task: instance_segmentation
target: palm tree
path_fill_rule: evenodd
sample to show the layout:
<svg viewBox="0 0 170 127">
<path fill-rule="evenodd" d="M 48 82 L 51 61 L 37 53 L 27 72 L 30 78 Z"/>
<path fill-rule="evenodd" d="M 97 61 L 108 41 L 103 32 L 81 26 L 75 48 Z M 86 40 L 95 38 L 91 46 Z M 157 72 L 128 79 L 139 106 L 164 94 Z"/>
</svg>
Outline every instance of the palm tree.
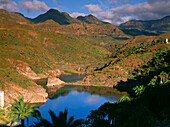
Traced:
<svg viewBox="0 0 170 127">
<path fill-rule="evenodd" d="M 34 111 L 35 107 L 36 107 L 38 106 L 34 105 L 29 106 L 30 102 L 23 103 L 25 102 L 24 101 L 23 97 L 21 97 L 19 96 L 18 100 L 16 99 L 14 99 L 14 103 L 11 103 L 11 107 L 8 108 L 8 117 L 12 120 L 11 124 L 18 119 L 21 119 L 21 123 L 22 127 L 24 127 L 24 121 L 26 117 L 28 122 L 28 116 L 32 116 L 32 114 Z"/>
<path fill-rule="evenodd" d="M 32 126 L 35 127 L 43 127 L 41 126 L 46 127 L 76 127 L 81 125 L 83 121 L 84 120 L 80 119 L 74 121 L 74 118 L 75 117 L 71 116 L 68 121 L 67 118 L 67 110 L 65 110 L 63 114 L 63 112 L 60 112 L 58 117 L 56 116 L 54 112 L 50 110 L 49 112 L 52 122 L 52 123 L 47 120 L 42 118 L 40 113 L 38 110 L 34 113 L 37 113 L 33 116 L 39 121 L 34 123 L 36 124 Z"/>
<path fill-rule="evenodd" d="M 166 72 L 162 71 L 159 76 L 160 78 L 160 83 L 161 83 L 165 82 L 168 78 L 168 74 Z"/>
</svg>

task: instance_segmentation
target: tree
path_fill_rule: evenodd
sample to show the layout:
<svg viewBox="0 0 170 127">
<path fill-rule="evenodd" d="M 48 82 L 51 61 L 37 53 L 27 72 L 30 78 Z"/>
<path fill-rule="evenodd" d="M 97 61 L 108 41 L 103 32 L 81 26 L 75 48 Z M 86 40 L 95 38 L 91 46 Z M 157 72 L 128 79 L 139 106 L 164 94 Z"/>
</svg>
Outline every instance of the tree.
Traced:
<svg viewBox="0 0 170 127">
<path fill-rule="evenodd" d="M 122 96 L 119 100 L 119 102 L 123 102 L 130 101 L 130 98 L 127 96 L 126 95 Z"/>
<path fill-rule="evenodd" d="M 32 114 L 34 111 L 34 109 L 38 106 L 34 105 L 29 106 L 30 102 L 28 102 L 24 103 L 24 98 L 19 96 L 17 101 L 17 99 L 14 99 L 14 103 L 11 103 L 11 107 L 8 108 L 8 117 L 12 120 L 11 124 L 18 119 L 21 119 L 21 123 L 22 127 L 24 127 L 24 121 L 26 117 L 28 122 L 28 116 L 32 116 Z"/>
<path fill-rule="evenodd" d="M 140 95 L 143 91 L 144 93 L 145 88 L 142 84 L 141 86 L 137 86 L 132 89 L 135 91 L 136 96 Z"/>
<path fill-rule="evenodd" d="M 168 74 L 166 72 L 162 71 L 159 76 L 160 78 L 160 83 L 161 83 L 165 82 L 168 78 Z"/>
<path fill-rule="evenodd" d="M 0 109 L 0 120 L 1 122 L 0 123 L 8 123 L 9 121 L 6 116 L 6 113 L 4 109 Z"/>
<path fill-rule="evenodd" d="M 47 120 L 42 118 L 40 113 L 37 109 L 35 113 L 37 114 L 34 114 L 34 117 L 39 121 L 34 123 L 36 124 L 31 126 L 34 127 L 57 127 L 55 126 L 62 127 L 76 127 L 82 124 L 84 122 L 82 121 L 84 120 L 80 119 L 74 121 L 74 117 L 72 115 L 69 119 L 68 121 L 67 118 L 67 110 L 65 110 L 63 114 L 63 112 L 60 112 L 58 117 L 56 116 L 54 112 L 50 110 L 49 112 L 52 122 L 52 123 Z"/>
<path fill-rule="evenodd" d="M 147 83 L 147 86 L 154 87 L 157 85 L 157 76 L 154 76 L 154 79 L 153 77 L 148 85 Z"/>
</svg>

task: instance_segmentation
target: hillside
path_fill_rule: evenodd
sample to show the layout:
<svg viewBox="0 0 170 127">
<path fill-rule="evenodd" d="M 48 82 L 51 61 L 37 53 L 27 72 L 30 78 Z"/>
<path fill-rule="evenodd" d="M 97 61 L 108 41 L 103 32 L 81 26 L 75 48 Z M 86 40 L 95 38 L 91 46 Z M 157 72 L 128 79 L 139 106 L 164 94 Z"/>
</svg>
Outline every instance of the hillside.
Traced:
<svg viewBox="0 0 170 127">
<path fill-rule="evenodd" d="M 80 16 L 76 18 L 78 19 L 70 17 L 68 13 L 62 12 L 58 12 L 60 11 L 53 9 L 51 9 L 44 14 L 40 15 L 37 17 L 33 19 L 29 19 L 33 26 L 37 29 L 48 31 L 53 31 L 53 32 L 61 34 L 72 37 L 85 42 L 88 43 L 105 48 L 110 51 L 113 49 L 112 44 L 122 45 L 118 42 L 121 40 L 125 40 L 131 37 L 130 35 L 127 35 L 122 32 L 118 27 L 113 25 L 106 22 L 101 21 L 94 16 L 92 15 L 84 16 L 86 17 Z"/>
<path fill-rule="evenodd" d="M 162 34 L 158 36 L 135 36 L 133 37 L 126 34 L 118 27 L 111 24 L 102 24 L 96 20 L 88 20 L 92 23 L 81 22 L 77 19 L 71 18 L 67 13 L 61 13 L 56 10 L 50 10 L 46 13 L 40 16 L 38 23 L 34 23 L 30 22 L 30 19 L 26 18 L 21 13 L 12 13 L 1 9 L 0 12 L 0 81 L 0 89 L 5 91 L 6 96 L 10 95 L 11 98 L 14 98 L 18 91 L 21 95 L 25 93 L 25 97 L 29 91 L 35 89 L 39 90 L 38 86 L 31 80 L 41 78 L 47 78 L 51 72 L 55 74 L 69 72 L 85 73 L 86 75 L 82 83 L 88 85 L 102 85 L 112 87 L 122 80 L 125 81 L 129 78 L 133 78 L 134 70 L 144 65 L 160 52 L 165 52 L 170 49 L 169 45 L 164 43 L 165 39 L 170 37 L 169 33 Z M 56 20 L 49 18 L 51 16 L 55 18 L 56 13 L 62 17 L 65 15 L 64 19 L 59 22 Z M 69 21 L 67 25 L 63 25 L 67 16 L 68 21 Z M 37 91 L 31 91 L 36 95 Z M 40 91 L 45 91 L 42 87 Z M 10 92 L 15 88 L 15 92 Z M 97 21 L 100 25 L 96 25 Z M 44 97 L 41 98 L 44 102 Z M 10 103 L 10 98 L 7 99 Z M 26 93 L 22 91 L 28 91 Z"/>
<path fill-rule="evenodd" d="M 17 68 L 21 68 L 24 72 L 28 71 L 29 67 L 37 74 L 41 77 L 41 75 L 47 77 L 50 70 L 63 69 L 63 71 L 67 70 L 67 67 L 72 68 L 79 68 L 80 65 L 84 66 L 90 63 L 97 63 L 105 57 L 106 49 L 92 45 L 91 44 L 79 39 L 51 31 L 47 31 L 40 29 L 34 27 L 36 26 L 28 23 L 26 19 L 24 20 L 20 18 L 21 14 L 11 13 L 5 11 L 5 13 L 1 11 L 0 14 L 0 73 L 0 89 L 4 89 L 8 88 L 9 84 L 14 84 L 23 88 L 27 89 L 31 86 L 36 84 L 31 81 L 31 80 L 19 73 Z M 18 16 L 12 16 L 16 14 Z M 62 67 L 65 66 L 64 70 Z"/>
<path fill-rule="evenodd" d="M 159 34 L 161 33 L 170 32 L 170 16 L 167 16 L 161 19 L 155 20 L 141 21 L 143 20 L 133 20 L 120 24 L 119 27 L 123 29 L 133 29 L 144 30 Z"/>
<path fill-rule="evenodd" d="M 114 49 L 111 56 L 109 57 L 108 58 L 109 62 L 105 62 L 105 64 L 101 64 L 100 66 L 89 66 L 86 71 L 87 74 L 85 79 L 84 80 L 84 84 L 98 84 L 105 86 L 109 86 L 111 87 L 115 85 L 115 86 L 122 83 L 125 87 L 126 89 L 126 83 L 127 79 L 133 79 L 135 75 L 133 75 L 135 70 L 143 66 L 147 66 L 148 65 L 150 60 L 162 53 L 167 52 L 170 50 L 170 45 L 165 43 L 165 39 L 169 37 L 170 37 L 170 33 L 166 33 L 158 36 L 136 36 L 128 40 L 124 41 L 124 45 L 123 45 L 117 49 Z M 148 74 L 149 69 L 147 70 L 144 69 L 139 73 Z M 142 84 L 140 83 L 138 82 L 138 84 Z"/>
<path fill-rule="evenodd" d="M 111 24 L 98 25 L 94 24 L 90 24 L 84 23 L 78 24 L 60 25 L 52 20 L 48 20 L 48 21 L 41 23 L 40 23 L 33 25 L 34 27 L 38 29 L 42 29 L 44 31 L 53 31 L 53 32 L 68 36 L 73 37 L 79 40 L 84 41 L 91 44 L 105 48 L 110 51 L 112 51 L 113 47 L 112 46 L 113 44 L 122 45 L 120 42 L 120 40 L 126 40 L 131 37 L 125 34 L 117 27 Z"/>
<path fill-rule="evenodd" d="M 94 16 L 90 14 L 91 15 L 85 16 L 78 16 L 77 19 L 84 23 L 91 24 L 101 25 L 106 24 L 110 24 L 108 22 L 104 22 L 100 20 L 99 20 Z"/>
<path fill-rule="evenodd" d="M 53 9 L 48 10 L 45 14 L 42 14 L 37 17 L 33 19 L 29 19 L 31 20 L 31 22 L 35 23 L 39 23 L 44 22 L 51 19 L 56 22 L 60 24 L 61 25 L 65 25 L 75 23 L 79 23 L 77 24 L 81 23 L 80 21 L 76 19 L 71 17 L 68 13 L 64 13 L 64 12 L 62 13 L 57 10 Z"/>
</svg>

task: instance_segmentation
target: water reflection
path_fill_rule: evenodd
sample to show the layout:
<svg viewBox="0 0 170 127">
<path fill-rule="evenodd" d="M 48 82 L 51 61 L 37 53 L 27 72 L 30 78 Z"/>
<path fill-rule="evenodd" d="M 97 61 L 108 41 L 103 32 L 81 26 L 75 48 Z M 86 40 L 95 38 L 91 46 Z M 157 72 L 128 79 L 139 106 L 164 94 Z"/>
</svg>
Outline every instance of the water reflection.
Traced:
<svg viewBox="0 0 170 127">
<path fill-rule="evenodd" d="M 68 117 L 73 116 L 74 116 L 75 119 L 86 118 L 88 114 L 89 114 L 91 110 L 95 110 L 96 109 L 100 106 L 106 102 L 114 102 L 118 101 L 119 97 L 112 95 L 102 95 L 96 94 L 94 95 L 89 92 L 79 88 L 62 88 L 56 91 L 57 94 L 50 98 L 48 98 L 46 103 L 38 108 L 37 111 L 38 109 L 41 113 L 42 117 L 50 121 L 51 118 L 50 117 L 48 111 L 51 110 L 58 116 L 58 115 L 60 111 L 64 112 L 65 109 L 68 109 Z M 31 117 L 30 120 L 29 125 L 33 124 L 35 120 L 35 119 Z"/>
<path fill-rule="evenodd" d="M 60 77 L 58 77 L 59 79 L 68 83 L 73 83 L 81 80 L 86 76 L 82 75 L 73 74 L 71 75 L 60 75 Z"/>
</svg>

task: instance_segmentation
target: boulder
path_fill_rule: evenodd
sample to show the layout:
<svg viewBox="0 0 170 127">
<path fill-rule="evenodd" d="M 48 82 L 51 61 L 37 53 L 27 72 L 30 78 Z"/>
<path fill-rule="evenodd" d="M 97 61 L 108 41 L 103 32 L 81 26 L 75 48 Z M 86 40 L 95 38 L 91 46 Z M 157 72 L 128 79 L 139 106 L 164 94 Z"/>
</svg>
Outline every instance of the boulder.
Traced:
<svg viewBox="0 0 170 127">
<path fill-rule="evenodd" d="M 55 86 L 60 85 L 64 83 L 65 83 L 65 82 L 56 77 L 56 75 L 52 72 L 50 72 L 48 78 L 47 86 Z"/>
</svg>

